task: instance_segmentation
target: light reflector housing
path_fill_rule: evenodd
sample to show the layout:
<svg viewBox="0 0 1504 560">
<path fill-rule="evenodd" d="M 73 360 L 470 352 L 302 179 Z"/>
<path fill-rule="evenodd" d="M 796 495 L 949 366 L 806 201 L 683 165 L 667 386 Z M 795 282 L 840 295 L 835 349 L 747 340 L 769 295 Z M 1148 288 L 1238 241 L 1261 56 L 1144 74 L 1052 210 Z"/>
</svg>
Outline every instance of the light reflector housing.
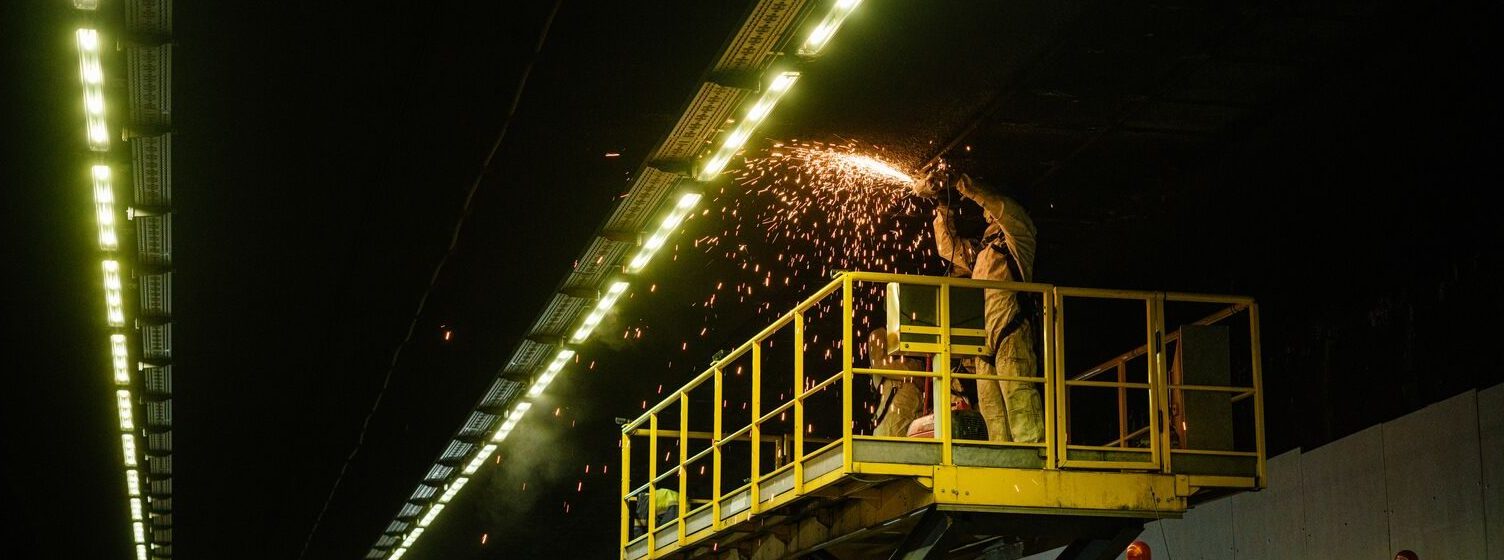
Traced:
<svg viewBox="0 0 1504 560">
<path fill-rule="evenodd" d="M 102 261 L 104 276 L 105 299 L 107 306 L 107 321 L 110 326 L 119 327 L 124 326 L 124 316 L 122 286 L 119 262 L 112 259 Z"/>
<path fill-rule="evenodd" d="M 135 430 L 134 425 L 131 394 L 129 390 L 119 389 L 116 393 L 120 427 L 123 432 L 130 432 Z"/>
<path fill-rule="evenodd" d="M 76 41 L 79 52 L 80 77 L 83 84 L 86 121 L 86 135 L 89 148 L 94 151 L 107 151 L 111 145 L 105 117 L 105 109 L 103 88 L 104 76 L 100 54 L 100 40 L 97 30 L 86 28 L 76 29 Z"/>
<path fill-rule="evenodd" d="M 466 465 L 462 472 L 467 475 L 472 475 L 486 462 L 498 447 L 494 444 L 487 444 L 478 452 L 471 462 Z"/>
<path fill-rule="evenodd" d="M 627 272 L 635 273 L 643 269 L 650 261 L 659 248 L 663 246 L 668 238 L 679 226 L 702 197 L 699 192 L 688 192 L 681 195 L 675 205 L 661 221 L 656 229 L 635 255 L 626 267 Z"/>
<path fill-rule="evenodd" d="M 709 181 L 721 172 L 736 152 L 740 151 L 756 129 L 772 111 L 778 102 L 800 77 L 798 72 L 786 71 L 778 73 L 768 85 L 759 98 L 748 110 L 742 119 L 722 141 L 720 147 L 702 164 L 697 178 L 702 181 Z"/>
<path fill-rule="evenodd" d="M 555 357 L 545 369 L 543 372 L 530 388 L 527 394 L 531 397 L 539 397 L 546 388 L 558 374 L 567 363 L 571 359 L 575 356 L 575 351 L 571 349 L 565 348 L 559 350 Z"/>
<path fill-rule="evenodd" d="M 827 14 L 807 35 L 798 52 L 802 56 L 815 56 L 826 46 L 847 17 L 851 14 L 860 2 L 860 0 L 836 0 Z"/>
<path fill-rule="evenodd" d="M 122 434 L 122 449 L 124 457 L 124 464 L 128 467 L 133 467 L 137 466 L 137 451 L 135 438 L 133 434 Z"/>
<path fill-rule="evenodd" d="M 602 320 L 629 285 L 628 282 L 619 280 L 612 283 L 605 294 L 598 300 L 596 305 L 583 321 L 580 327 L 576 330 L 571 339 L 574 342 L 580 342 L 586 339 Z M 683 220 L 682 215 L 678 218 Z"/>
<path fill-rule="evenodd" d="M 129 383 L 129 367 L 128 352 L 126 344 L 126 337 L 122 334 L 115 334 L 110 336 L 113 375 L 115 383 L 123 385 Z"/>
<path fill-rule="evenodd" d="M 102 165 L 94 165 L 91 170 L 100 248 L 107 251 L 113 251 L 118 249 L 118 237 L 116 231 L 116 225 L 113 186 L 110 166 Z"/>
</svg>

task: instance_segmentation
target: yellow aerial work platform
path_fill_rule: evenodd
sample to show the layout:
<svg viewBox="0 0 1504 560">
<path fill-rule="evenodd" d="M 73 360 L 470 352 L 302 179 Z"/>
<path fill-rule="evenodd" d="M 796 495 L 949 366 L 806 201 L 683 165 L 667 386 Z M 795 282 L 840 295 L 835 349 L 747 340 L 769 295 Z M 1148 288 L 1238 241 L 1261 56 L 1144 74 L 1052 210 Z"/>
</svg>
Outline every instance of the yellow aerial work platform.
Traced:
<svg viewBox="0 0 1504 560">
<path fill-rule="evenodd" d="M 1060 558 L 1112 559 L 1138 535 L 1147 520 L 1178 517 L 1199 502 L 1265 485 L 1265 455 L 1257 305 L 1249 297 L 1081 288 L 863 272 L 841 272 L 835 279 L 622 429 L 621 557 L 626 560 L 661 558 L 1012 558 L 1065 545 Z M 952 428 L 951 391 L 933 391 L 934 431 L 925 437 L 870 436 L 875 408 L 862 405 L 873 378 L 901 378 L 935 387 L 1002 381 L 1036 383 L 1044 401 L 1042 442 L 990 441 Z M 1040 377 L 985 376 L 967 372 L 964 363 L 986 346 L 981 299 L 984 289 L 1013 290 L 1035 310 L 1031 327 L 1039 341 Z M 923 371 L 872 368 L 861 332 L 886 329 L 890 350 L 931 364 Z M 661 515 L 638 516 L 637 500 L 663 493 L 670 502 Z M 1067 361 L 1095 366 L 1068 373 Z"/>
</svg>

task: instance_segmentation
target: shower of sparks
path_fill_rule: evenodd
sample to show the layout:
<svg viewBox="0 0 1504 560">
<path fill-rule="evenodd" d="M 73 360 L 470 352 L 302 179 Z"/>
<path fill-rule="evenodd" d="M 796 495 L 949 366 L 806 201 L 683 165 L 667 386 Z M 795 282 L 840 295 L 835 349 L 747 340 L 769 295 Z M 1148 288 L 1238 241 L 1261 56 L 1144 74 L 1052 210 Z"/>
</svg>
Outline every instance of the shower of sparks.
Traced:
<svg viewBox="0 0 1504 560">
<path fill-rule="evenodd" d="M 646 384 L 638 399 L 641 411 L 658 402 L 689 375 L 699 374 L 713 352 L 745 341 L 731 339 L 748 324 L 763 325 L 829 281 L 834 270 L 857 270 L 909 274 L 946 274 L 946 263 L 935 253 L 930 202 L 911 196 L 909 167 L 875 147 L 856 144 L 791 141 L 748 152 L 739 171 L 730 172 L 732 180 L 707 195 L 699 210 L 685 219 L 683 240 L 664 247 L 680 280 L 672 284 L 650 284 L 629 296 L 685 298 L 700 321 L 655 326 L 641 319 L 622 325 L 621 340 L 640 345 L 653 337 L 665 349 L 672 349 L 657 383 Z M 840 369 L 842 344 L 839 297 L 825 299 L 806 313 L 804 390 Z M 812 399 L 834 397 L 839 403 L 839 384 L 829 385 L 806 402 L 804 432 L 822 438 L 840 437 L 840 406 Z M 750 361 L 744 358 L 726 369 L 726 391 L 721 403 L 728 423 L 745 422 L 749 411 Z M 855 341 L 883 322 L 883 285 L 863 284 L 855 295 Z M 656 456 L 636 455 L 632 484 L 640 484 L 648 463 L 657 462 L 660 474 L 678 466 L 675 440 Z M 854 398 L 859 415 L 852 428 L 869 434 L 879 395 L 862 383 Z M 586 465 L 576 483 L 576 494 L 615 493 L 616 483 L 584 485 L 590 478 L 611 476 L 607 465 L 595 470 Z M 765 389 L 777 378 L 792 380 L 774 358 L 764 358 L 763 381 Z M 788 412 L 763 425 L 764 433 L 800 431 Z M 790 386 L 762 404 L 764 411 L 793 397 Z M 703 463 L 690 463 L 684 470 L 696 480 L 709 480 Z M 576 422 L 563 409 L 554 410 L 553 421 L 573 429 Z M 764 356 L 780 355 L 785 342 L 769 339 Z M 706 482 L 690 486 L 691 497 L 705 498 Z M 866 344 L 854 344 L 858 361 L 865 361 Z M 564 513 L 572 513 L 572 505 L 565 501 Z"/>
</svg>

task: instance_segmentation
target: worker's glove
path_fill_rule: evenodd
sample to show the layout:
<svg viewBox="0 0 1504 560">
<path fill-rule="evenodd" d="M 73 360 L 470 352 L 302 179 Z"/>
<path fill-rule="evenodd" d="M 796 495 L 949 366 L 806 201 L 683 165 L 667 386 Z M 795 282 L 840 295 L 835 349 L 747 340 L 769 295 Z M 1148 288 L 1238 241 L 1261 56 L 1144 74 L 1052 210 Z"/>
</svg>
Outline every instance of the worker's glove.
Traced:
<svg viewBox="0 0 1504 560">
<path fill-rule="evenodd" d="M 922 198 L 931 199 L 938 198 L 945 188 L 943 182 L 937 174 L 932 173 L 915 180 L 910 183 L 910 188 L 914 195 Z"/>
</svg>

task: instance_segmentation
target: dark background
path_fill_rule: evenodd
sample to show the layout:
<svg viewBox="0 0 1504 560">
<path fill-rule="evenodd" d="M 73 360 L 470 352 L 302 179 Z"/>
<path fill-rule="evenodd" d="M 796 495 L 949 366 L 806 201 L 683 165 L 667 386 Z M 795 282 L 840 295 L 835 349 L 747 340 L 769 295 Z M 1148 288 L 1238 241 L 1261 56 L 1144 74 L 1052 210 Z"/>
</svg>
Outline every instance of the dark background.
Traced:
<svg viewBox="0 0 1504 560">
<path fill-rule="evenodd" d="M 1128 4 L 1085 2 L 908 3 L 866 2 L 759 135 L 859 139 L 916 162 L 959 132 L 996 98 L 1004 108 L 984 118 L 957 163 L 1020 197 L 1041 227 L 1038 279 L 1059 284 L 1252 294 L 1262 302 L 1270 451 L 1316 446 L 1455 393 L 1504 381 L 1495 361 L 1504 276 L 1493 192 L 1500 183 L 1499 109 L 1489 78 L 1498 71 L 1497 5 L 1478 3 L 1369 5 L 1334 2 Z M 510 100 L 550 2 L 469 2 L 320 5 L 216 1 L 175 6 L 176 357 L 176 552 L 185 558 L 296 558 L 358 431 Z M 361 558 L 534 317 L 650 148 L 669 130 L 703 71 L 742 18 L 746 2 L 563 3 L 493 172 L 485 177 L 455 257 L 442 277 L 357 456 L 306 553 L 308 558 Z M 129 557 L 129 534 L 102 323 L 69 7 L 64 2 L 7 6 L 4 143 L 5 371 L 3 485 L 7 558 Z M 639 294 L 609 325 L 649 324 L 652 334 L 631 345 L 587 345 L 581 353 L 596 369 L 567 375 L 501 453 L 505 467 L 485 469 L 408 557 L 610 557 L 616 542 L 616 469 L 615 416 L 635 416 L 661 385 L 678 386 L 716 349 L 757 324 L 753 313 L 719 316 L 710 340 L 681 352 L 678 344 L 702 327 L 651 318 L 702 315 L 685 301 Z M 657 262 L 647 276 L 699 294 L 712 279 L 686 264 Z"/>
</svg>

